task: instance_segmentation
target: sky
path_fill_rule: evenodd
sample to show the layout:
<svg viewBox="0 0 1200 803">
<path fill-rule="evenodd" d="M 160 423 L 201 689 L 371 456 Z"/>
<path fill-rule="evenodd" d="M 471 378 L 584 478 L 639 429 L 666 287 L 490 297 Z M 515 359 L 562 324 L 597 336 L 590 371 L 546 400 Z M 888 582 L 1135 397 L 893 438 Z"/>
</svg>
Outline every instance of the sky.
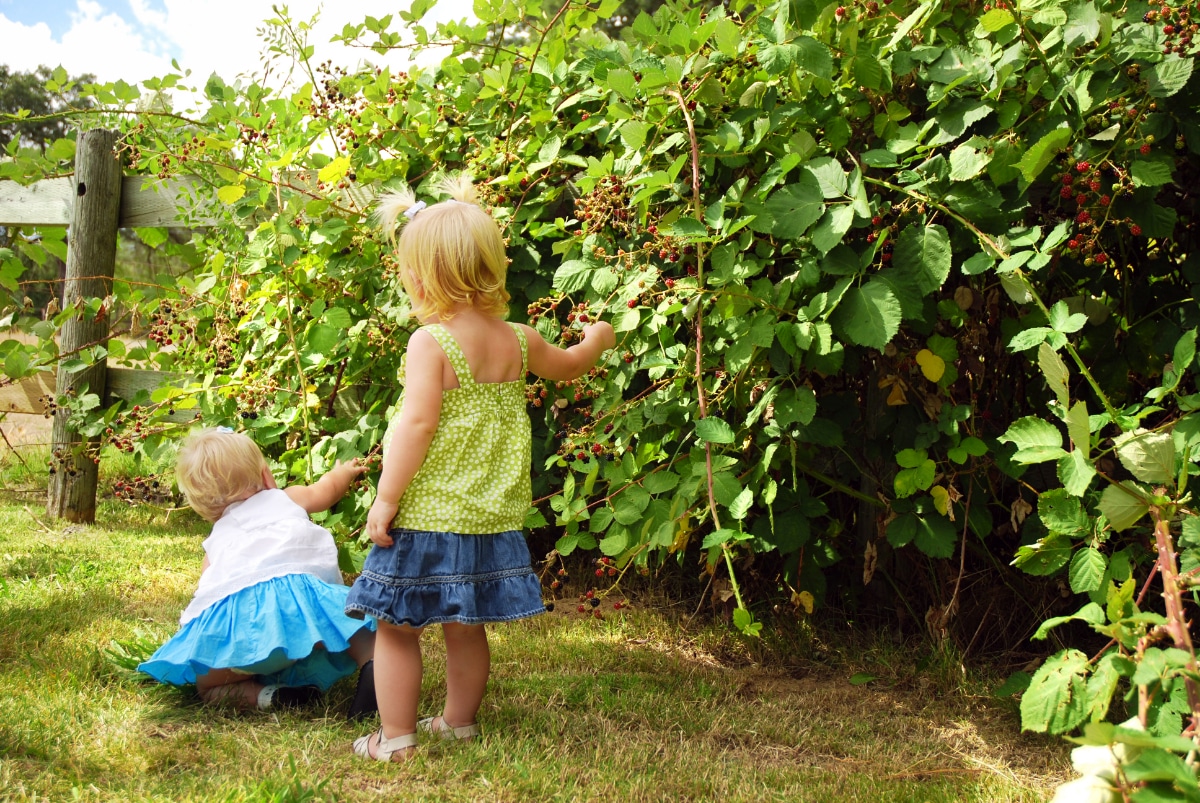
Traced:
<svg viewBox="0 0 1200 803">
<path fill-rule="evenodd" d="M 322 12 L 309 42 L 314 45 L 316 64 L 327 58 L 348 69 L 365 60 L 399 69 L 408 60 L 399 54 L 386 63 L 371 51 L 350 49 L 328 40 L 348 23 L 360 24 L 368 15 L 379 18 L 407 7 L 412 0 L 264 0 L 0 0 L 0 63 L 15 71 L 29 71 L 40 65 L 64 67 L 70 76 L 92 73 L 102 82 L 121 80 L 132 83 L 173 72 L 172 58 L 201 85 L 213 71 L 230 83 L 240 75 L 250 75 L 260 68 L 263 44 L 256 32 L 272 14 L 272 4 L 286 5 L 293 20 L 309 20 L 316 11 Z M 469 16 L 472 0 L 440 0 L 422 22 L 428 30 L 434 28 L 433 21 Z M 398 18 L 391 30 L 399 30 Z"/>
</svg>

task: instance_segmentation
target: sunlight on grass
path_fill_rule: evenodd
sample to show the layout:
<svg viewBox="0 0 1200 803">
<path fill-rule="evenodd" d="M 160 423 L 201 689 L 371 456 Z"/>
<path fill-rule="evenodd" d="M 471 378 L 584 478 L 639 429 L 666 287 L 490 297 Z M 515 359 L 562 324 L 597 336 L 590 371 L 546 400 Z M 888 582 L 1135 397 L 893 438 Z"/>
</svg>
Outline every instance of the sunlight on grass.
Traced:
<svg viewBox="0 0 1200 803">
<path fill-rule="evenodd" d="M 1058 740 L 1019 735 L 1013 707 L 966 695 L 937 693 L 914 682 L 915 670 L 897 666 L 888 683 L 851 686 L 844 667 L 833 672 L 799 653 L 787 656 L 788 673 L 780 672 L 720 624 L 685 626 L 647 599 L 619 612 L 604 607 L 604 619 L 566 609 L 492 629 L 493 673 L 480 717 L 486 736 L 477 743 L 428 743 L 405 765 L 377 765 L 352 758 L 349 743 L 373 724 L 351 725 L 342 716 L 354 684 L 344 679 L 318 706 L 297 712 L 261 714 L 201 707 L 191 691 L 157 686 L 128 671 L 129 663 L 171 633 L 196 581 L 206 525 L 195 518 L 103 501 L 96 526 L 50 522 L 36 506 L 10 492 L 0 500 L 0 744 L 0 798 L 22 801 L 51 799 L 254 801 L 411 799 L 636 801 L 674 799 L 756 801 L 1037 801 L 1064 776 L 1066 751 Z M 425 637 L 426 670 L 421 714 L 437 714 L 444 692 L 444 645 L 435 627 Z"/>
</svg>

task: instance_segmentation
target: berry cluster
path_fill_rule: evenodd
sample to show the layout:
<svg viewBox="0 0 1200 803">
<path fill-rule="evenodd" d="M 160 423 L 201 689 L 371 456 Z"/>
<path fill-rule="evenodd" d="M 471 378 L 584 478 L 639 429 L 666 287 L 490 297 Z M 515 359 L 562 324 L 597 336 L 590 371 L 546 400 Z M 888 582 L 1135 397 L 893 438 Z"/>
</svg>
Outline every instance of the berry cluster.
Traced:
<svg viewBox="0 0 1200 803">
<path fill-rule="evenodd" d="M 139 503 L 173 507 L 178 507 L 182 501 L 169 482 L 162 481 L 158 476 L 137 476 L 128 481 L 119 479 L 113 483 L 113 493 L 116 498 L 131 505 L 135 505 Z"/>
<path fill-rule="evenodd" d="M 1193 16 L 1197 12 L 1197 8 L 1193 3 L 1185 1 L 1176 7 L 1171 5 L 1165 0 L 1147 0 L 1151 9 L 1142 16 L 1143 22 L 1161 25 L 1164 44 L 1162 52 L 1165 55 L 1173 53 L 1183 56 L 1191 52 L 1193 38 L 1200 28 Z"/>
<path fill-rule="evenodd" d="M 159 304 L 151 318 L 147 339 L 161 346 L 170 346 L 186 337 L 194 337 L 196 326 L 194 316 L 183 319 L 179 317 L 180 308 L 168 300 L 162 300 Z"/>
<path fill-rule="evenodd" d="M 577 217 L 586 225 L 588 232 L 594 233 L 610 228 L 625 236 L 632 234 L 633 222 L 630 218 L 629 194 L 623 179 L 613 175 L 609 175 L 599 179 L 591 192 L 574 200 Z"/>
<path fill-rule="evenodd" d="M 74 451 L 60 447 L 54 450 L 47 462 L 48 468 L 48 474 L 52 476 L 61 473 L 70 478 L 78 476 L 80 470 Z M 99 461 L 98 454 L 88 454 L 87 458 L 98 465 Z"/>
<path fill-rule="evenodd" d="M 54 396 L 48 395 L 42 395 L 38 400 L 43 408 L 43 414 L 45 418 L 50 419 L 58 412 L 58 404 Z"/>
<path fill-rule="evenodd" d="M 1074 203 L 1075 210 L 1073 218 L 1077 226 L 1075 234 L 1067 241 L 1067 249 L 1083 256 L 1086 264 L 1106 264 L 1110 258 L 1099 243 L 1099 237 L 1104 224 L 1111 222 L 1110 209 L 1114 197 L 1131 194 L 1133 190 L 1133 182 L 1128 170 L 1111 163 L 1106 164 L 1103 169 L 1085 160 L 1068 160 L 1066 168 L 1059 177 L 1061 188 L 1059 194 L 1062 203 Z M 1131 234 L 1141 236 L 1141 228 L 1126 217 L 1121 222 L 1128 226 Z"/>
</svg>

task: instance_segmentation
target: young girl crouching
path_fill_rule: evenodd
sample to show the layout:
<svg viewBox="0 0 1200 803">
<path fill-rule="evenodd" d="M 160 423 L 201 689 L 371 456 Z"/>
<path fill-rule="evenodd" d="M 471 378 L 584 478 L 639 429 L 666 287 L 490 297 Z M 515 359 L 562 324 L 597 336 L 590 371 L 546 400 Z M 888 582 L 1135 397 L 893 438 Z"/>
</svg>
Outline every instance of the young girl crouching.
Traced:
<svg viewBox="0 0 1200 803">
<path fill-rule="evenodd" d="M 366 470 L 357 460 L 339 464 L 312 486 L 295 485 L 280 490 L 258 446 L 248 437 L 223 427 L 199 430 L 185 441 L 176 466 L 177 481 L 191 508 L 214 525 L 203 545 L 206 553 L 195 595 L 180 617 L 180 630 L 137 668 L 165 684 L 195 685 L 202 701 L 261 709 L 308 702 L 341 678 L 361 668 L 350 716 L 357 719 L 375 711 L 373 674 L 374 625 L 344 615 L 347 592 L 338 566 L 336 545 L 329 531 L 309 520 L 310 513 L 326 510 L 344 496 L 353 480 Z"/>
</svg>

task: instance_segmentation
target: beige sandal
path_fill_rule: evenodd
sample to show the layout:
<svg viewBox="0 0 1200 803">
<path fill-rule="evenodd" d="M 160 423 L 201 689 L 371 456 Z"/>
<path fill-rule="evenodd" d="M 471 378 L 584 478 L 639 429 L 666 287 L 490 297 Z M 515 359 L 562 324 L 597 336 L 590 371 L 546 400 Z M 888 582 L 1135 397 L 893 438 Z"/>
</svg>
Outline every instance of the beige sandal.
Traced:
<svg viewBox="0 0 1200 803">
<path fill-rule="evenodd" d="M 481 731 L 480 726 L 476 723 L 458 727 L 449 726 L 441 716 L 421 719 L 417 725 L 419 732 L 436 735 L 445 740 L 456 740 L 473 738 L 480 735 Z M 434 725 L 435 719 L 438 724 Z"/>
<path fill-rule="evenodd" d="M 418 738 L 416 733 L 404 734 L 390 739 L 384 738 L 382 726 L 377 732 L 376 752 L 373 756 L 370 751 L 369 740 L 375 733 L 360 737 L 353 742 L 353 752 L 360 757 L 386 762 L 391 760 L 393 754 L 416 746 Z"/>
</svg>

